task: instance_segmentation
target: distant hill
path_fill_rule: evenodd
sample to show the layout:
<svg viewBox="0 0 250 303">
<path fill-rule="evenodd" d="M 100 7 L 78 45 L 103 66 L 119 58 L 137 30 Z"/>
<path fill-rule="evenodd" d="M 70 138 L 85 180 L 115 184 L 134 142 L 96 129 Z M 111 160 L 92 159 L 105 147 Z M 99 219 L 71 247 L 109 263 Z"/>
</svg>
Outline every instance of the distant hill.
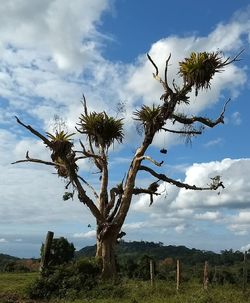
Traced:
<svg viewBox="0 0 250 303">
<path fill-rule="evenodd" d="M 209 261 L 214 264 L 217 264 L 221 262 L 221 254 L 218 254 L 211 251 L 205 251 L 199 250 L 194 248 L 190 249 L 184 246 L 172 246 L 174 245 L 164 246 L 162 242 L 156 243 L 152 242 L 138 241 L 129 242 L 121 241 L 117 246 L 116 251 L 118 258 L 129 258 L 138 259 L 145 255 L 153 258 L 156 260 L 163 260 L 167 258 L 179 259 L 185 262 L 185 263 L 194 264 L 206 261 Z M 89 257 L 95 255 L 96 245 L 88 246 L 76 252 L 76 257 L 84 256 Z"/>
<path fill-rule="evenodd" d="M 0 252 L 0 271 L 2 271 L 6 265 L 7 264 L 11 262 L 13 262 L 21 259 L 19 259 L 19 258 L 11 256 L 6 254 L 1 254 Z"/>
</svg>

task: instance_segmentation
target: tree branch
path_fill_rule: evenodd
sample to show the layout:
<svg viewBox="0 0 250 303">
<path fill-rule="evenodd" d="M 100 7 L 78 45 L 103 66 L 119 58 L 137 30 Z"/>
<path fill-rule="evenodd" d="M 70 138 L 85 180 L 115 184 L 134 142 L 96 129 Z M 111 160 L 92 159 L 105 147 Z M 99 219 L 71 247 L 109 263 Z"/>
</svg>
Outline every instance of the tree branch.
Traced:
<svg viewBox="0 0 250 303">
<path fill-rule="evenodd" d="M 51 142 L 45 137 L 37 131 L 30 126 L 31 125 L 25 125 L 16 115 L 15 117 L 17 121 L 17 123 L 18 123 L 27 129 L 36 136 L 40 138 L 44 143 L 45 144 L 50 147 L 52 147 Z"/>
<path fill-rule="evenodd" d="M 161 97 L 160 99 L 166 101 L 167 101 L 168 97 L 169 96 L 173 96 L 173 92 L 171 88 L 170 88 L 168 84 L 167 77 L 168 64 L 171 57 L 171 53 L 169 56 L 167 60 L 166 59 L 165 70 L 165 81 L 163 81 L 159 75 L 158 67 L 157 66 L 152 59 L 148 53 L 147 56 L 150 61 L 155 68 L 156 69 L 156 73 L 154 74 L 153 72 L 153 77 L 161 83 L 163 87 L 165 92 Z"/>
<path fill-rule="evenodd" d="M 149 189 L 139 188 L 134 188 L 133 193 L 134 195 L 145 194 L 156 195 L 160 195 L 160 193 L 157 193 Z"/>
<path fill-rule="evenodd" d="M 61 165 L 53 162 L 45 161 L 39 159 L 31 158 L 29 156 L 29 151 L 27 151 L 26 154 L 26 159 L 16 161 L 11 163 L 12 164 L 16 164 L 26 162 L 30 162 L 43 164 L 51 166 L 59 166 Z"/>
<path fill-rule="evenodd" d="M 112 221 L 117 213 L 121 204 L 122 196 L 123 195 L 120 195 L 115 205 L 115 207 L 111 214 L 108 216 L 107 220 L 108 222 L 112 222 Z"/>
<path fill-rule="evenodd" d="M 95 197 L 98 199 L 99 197 L 97 193 L 94 188 L 94 187 L 91 186 L 86 180 L 81 177 L 82 176 L 77 175 L 78 178 L 91 189 Z"/>
<path fill-rule="evenodd" d="M 177 115 L 178 114 L 173 114 L 172 113 L 171 118 L 180 123 L 185 124 L 192 124 L 196 122 L 199 122 L 207 126 L 212 128 L 220 123 L 224 124 L 224 116 L 226 109 L 227 105 L 231 100 L 232 99 L 228 99 L 228 100 L 224 105 L 223 109 L 220 115 L 217 119 L 213 121 L 208 118 L 196 116 L 190 118 Z"/>
<path fill-rule="evenodd" d="M 104 160 L 100 157 L 101 156 L 95 154 L 93 149 L 92 146 L 92 144 L 91 146 L 90 144 L 91 152 L 87 151 L 84 145 L 81 141 L 82 140 L 78 140 L 80 141 L 80 144 L 83 149 L 82 153 L 88 158 L 93 158 L 94 162 L 96 166 L 100 171 L 101 173 L 103 169 L 103 168 L 100 162 Z"/>
<path fill-rule="evenodd" d="M 158 162 L 150 157 L 151 156 L 145 156 L 147 155 L 143 156 L 142 156 L 137 159 L 140 160 L 147 160 L 151 162 L 157 166 L 160 167 L 164 162 L 165 161 Z"/>
<path fill-rule="evenodd" d="M 242 59 L 239 59 L 240 55 L 244 52 L 244 49 L 243 49 L 234 57 L 232 57 L 234 58 L 230 60 L 230 57 L 229 57 L 223 62 L 219 65 L 219 68 L 221 68 L 230 64 L 234 62 L 240 61 Z"/>
<path fill-rule="evenodd" d="M 194 130 L 190 131 L 179 131 L 166 128 L 162 127 L 162 130 L 173 133 L 177 134 L 192 135 L 198 135 L 202 134 L 202 131 L 198 131 Z"/>
<path fill-rule="evenodd" d="M 152 169 L 148 167 L 144 166 L 141 165 L 139 169 L 140 170 L 146 171 L 150 173 L 153 176 L 163 181 L 174 185 L 180 188 L 183 188 L 193 190 L 200 190 L 198 191 L 207 190 L 216 190 L 220 187 L 222 187 L 224 188 L 223 182 L 219 182 L 215 183 L 213 182 L 208 186 L 210 187 L 199 187 L 195 185 L 190 185 L 186 183 L 181 182 L 174 179 L 172 179 L 163 174 L 159 174 L 157 173 Z"/>
</svg>

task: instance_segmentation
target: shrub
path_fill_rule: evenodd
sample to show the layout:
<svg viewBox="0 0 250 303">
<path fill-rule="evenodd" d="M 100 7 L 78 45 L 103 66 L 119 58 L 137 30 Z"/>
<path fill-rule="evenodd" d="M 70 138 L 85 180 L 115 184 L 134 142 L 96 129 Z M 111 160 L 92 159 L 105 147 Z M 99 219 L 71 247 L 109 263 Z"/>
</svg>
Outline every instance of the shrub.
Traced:
<svg viewBox="0 0 250 303">
<path fill-rule="evenodd" d="M 100 272 L 99 262 L 94 259 L 88 259 L 84 258 L 76 261 L 71 264 L 55 266 L 44 272 L 28 289 L 28 294 L 31 299 L 49 299 L 52 297 L 63 298 L 67 297 L 73 299 L 74 299 L 82 292 L 86 293 L 93 289 L 97 285 Z"/>
<path fill-rule="evenodd" d="M 61 238 L 56 238 L 52 240 L 51 250 L 50 252 L 49 265 L 52 266 L 67 263 L 73 259 L 75 250 L 74 246 L 71 242 L 70 244 L 67 239 L 63 237 L 59 237 Z M 41 249 L 41 257 L 43 257 L 44 251 L 44 244 L 42 244 Z"/>
</svg>

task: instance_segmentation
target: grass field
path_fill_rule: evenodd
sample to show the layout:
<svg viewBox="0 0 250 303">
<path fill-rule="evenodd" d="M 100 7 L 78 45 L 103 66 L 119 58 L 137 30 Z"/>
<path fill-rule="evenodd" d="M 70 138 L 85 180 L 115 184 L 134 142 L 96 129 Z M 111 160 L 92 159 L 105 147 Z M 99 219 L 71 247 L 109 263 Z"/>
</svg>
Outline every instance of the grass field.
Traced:
<svg viewBox="0 0 250 303">
<path fill-rule="evenodd" d="M 63 303 L 134 303 L 250 303 L 250 288 L 244 294 L 241 289 L 230 285 L 211 287 L 206 291 L 202 290 L 202 285 L 198 283 L 186 283 L 182 284 L 179 292 L 176 292 L 175 285 L 164 281 L 158 281 L 153 288 L 151 287 L 149 282 L 133 281 L 127 281 L 122 288 L 116 286 L 109 288 L 109 293 L 107 293 L 107 289 L 103 291 L 99 291 L 93 294 L 91 298 L 72 301 L 73 300 L 60 300 L 54 299 L 49 302 L 54 303 L 58 302 Z M 31 282 L 37 277 L 37 273 L 4 273 L 0 275 L 0 303 L 29 303 L 38 302 L 29 299 L 26 294 L 26 289 Z"/>
</svg>

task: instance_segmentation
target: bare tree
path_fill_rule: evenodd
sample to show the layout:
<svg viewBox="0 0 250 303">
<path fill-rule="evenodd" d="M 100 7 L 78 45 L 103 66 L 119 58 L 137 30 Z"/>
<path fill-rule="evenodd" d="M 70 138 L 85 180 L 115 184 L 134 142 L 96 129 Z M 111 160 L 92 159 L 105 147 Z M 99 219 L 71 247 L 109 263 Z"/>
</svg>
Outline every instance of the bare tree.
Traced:
<svg viewBox="0 0 250 303">
<path fill-rule="evenodd" d="M 214 120 L 201 116 L 188 116 L 178 113 L 178 105 L 184 103 L 188 105 L 190 101 L 190 93 L 193 89 L 197 96 L 202 89 L 209 89 L 211 80 L 215 73 L 219 72 L 228 65 L 239 60 L 240 53 L 233 58 L 224 59 L 219 52 L 213 53 L 203 52 L 192 54 L 179 63 L 179 74 L 183 81 L 182 86 L 178 87 L 174 81 L 170 85 L 167 78 L 170 55 L 166 61 L 164 79 L 159 76 L 158 68 L 149 54 L 148 58 L 155 70 L 154 77 L 163 86 L 163 93 L 158 104 L 150 106 L 144 105 L 134 112 L 134 118 L 140 125 L 142 129 L 142 140 L 133 156 L 125 178 L 116 187 L 109 188 L 109 161 L 108 154 L 110 146 L 116 141 L 121 144 L 124 136 L 123 129 L 123 120 L 110 116 L 105 112 L 88 112 L 87 102 L 83 95 L 83 113 L 80 117 L 76 129 L 81 135 L 86 137 L 86 143 L 81 143 L 81 150 L 75 150 L 71 137 L 74 134 L 69 134 L 61 129 L 52 134 L 43 135 L 32 127 L 23 123 L 20 119 L 16 117 L 18 123 L 41 140 L 51 152 L 51 161 L 45 161 L 30 157 L 27 151 L 25 159 L 13 163 L 31 162 L 54 166 L 59 176 L 67 180 L 66 189 L 70 183 L 78 194 L 78 198 L 91 212 L 96 219 L 97 229 L 97 247 L 96 256 L 102 257 L 102 278 L 111 278 L 116 275 L 115 258 L 114 252 L 117 239 L 125 234 L 121 230 L 130 207 L 133 195 L 149 194 L 151 205 L 155 195 L 159 195 L 158 189 L 159 181 L 169 183 L 175 186 L 189 190 L 215 190 L 224 186 L 219 176 L 214 177 L 208 186 L 200 187 L 193 184 L 187 184 L 173 179 L 144 164 L 149 162 L 157 167 L 162 165 L 163 161 L 159 163 L 146 154 L 157 132 L 162 131 L 183 135 L 190 137 L 202 134 L 205 127 L 213 128 L 224 121 L 225 110 L 229 100 L 225 104 L 219 116 Z M 78 172 L 79 159 L 90 159 L 99 171 L 100 175 L 100 186 L 98 191 Z M 153 183 L 144 188 L 139 188 L 134 185 L 139 171 L 143 171 L 156 179 Z M 72 193 L 66 192 L 63 199 L 72 198 Z M 170 122 L 173 128 L 166 128 L 166 122 Z M 176 125 L 182 126 L 176 130 Z M 92 195 L 88 194 L 90 188 Z M 161 153 L 166 153 L 165 148 Z"/>
</svg>

